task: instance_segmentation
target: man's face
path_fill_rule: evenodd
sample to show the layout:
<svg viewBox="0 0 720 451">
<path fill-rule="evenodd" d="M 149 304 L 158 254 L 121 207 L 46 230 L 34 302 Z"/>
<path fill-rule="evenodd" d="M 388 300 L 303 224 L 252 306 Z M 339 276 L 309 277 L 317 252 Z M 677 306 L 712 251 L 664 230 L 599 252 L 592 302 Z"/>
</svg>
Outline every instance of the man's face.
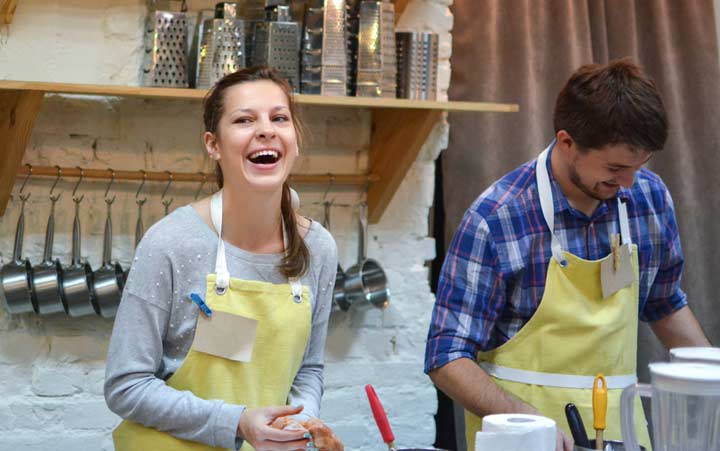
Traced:
<svg viewBox="0 0 720 451">
<path fill-rule="evenodd" d="M 633 150 L 630 146 L 623 144 L 605 146 L 600 149 L 590 149 L 585 152 L 581 152 L 575 147 L 572 152 L 572 159 L 570 163 L 569 175 L 572 183 L 589 197 L 602 201 L 615 197 L 620 187 L 628 188 L 632 186 L 635 174 L 652 156 L 651 152 L 643 150 Z"/>
</svg>

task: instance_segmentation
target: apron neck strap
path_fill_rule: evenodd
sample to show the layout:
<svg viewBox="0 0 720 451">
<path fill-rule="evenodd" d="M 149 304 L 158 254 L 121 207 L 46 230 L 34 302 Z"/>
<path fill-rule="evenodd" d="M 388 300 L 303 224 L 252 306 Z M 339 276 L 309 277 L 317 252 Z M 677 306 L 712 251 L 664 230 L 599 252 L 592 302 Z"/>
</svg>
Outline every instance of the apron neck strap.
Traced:
<svg viewBox="0 0 720 451">
<path fill-rule="evenodd" d="M 223 209 L 222 188 L 211 197 L 210 207 L 211 219 L 214 227 L 218 235 L 218 241 L 215 270 L 216 276 L 216 290 L 218 294 L 224 294 L 229 286 L 230 275 L 228 270 L 224 242 L 222 238 L 222 223 Z M 289 278 L 294 301 L 301 301 L 302 293 L 302 285 L 298 278 Z M 281 216 L 281 221 L 283 237 L 284 249 L 287 253 L 288 241 L 284 220 Z"/>
<path fill-rule="evenodd" d="M 564 256 L 563 250 L 560 242 L 557 236 L 554 232 L 554 207 L 551 184 L 547 167 L 547 158 L 556 141 L 555 140 L 538 156 L 536 164 L 536 176 L 541 207 L 543 216 L 551 234 L 551 246 L 553 258 L 563 267 L 567 265 L 567 260 Z M 623 244 L 632 244 L 629 228 L 629 223 L 626 203 L 617 197 L 618 214 L 620 226 L 620 231 Z"/>
<path fill-rule="evenodd" d="M 536 175 L 540 202 L 543 216 L 551 234 L 551 246 L 553 258 L 563 267 L 567 265 L 567 260 L 564 255 L 562 247 L 558 238 L 554 231 L 554 208 L 551 183 L 547 169 L 547 159 L 550 152 L 555 143 L 555 139 L 538 157 L 536 164 Z"/>
</svg>

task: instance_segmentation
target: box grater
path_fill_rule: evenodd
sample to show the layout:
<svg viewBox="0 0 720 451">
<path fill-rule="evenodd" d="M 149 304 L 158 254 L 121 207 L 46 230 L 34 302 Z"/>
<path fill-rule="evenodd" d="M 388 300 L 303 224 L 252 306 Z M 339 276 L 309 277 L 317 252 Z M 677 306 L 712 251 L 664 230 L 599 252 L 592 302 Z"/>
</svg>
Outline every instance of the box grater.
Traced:
<svg viewBox="0 0 720 451">
<path fill-rule="evenodd" d="M 145 52 L 142 69 L 142 85 L 146 86 L 188 88 L 187 65 L 187 22 L 185 12 L 152 11 L 148 17 L 145 30 Z"/>
<path fill-rule="evenodd" d="M 345 0 L 311 0 L 308 4 L 306 11 L 301 50 L 301 92 L 311 94 L 346 96 L 348 64 L 346 37 L 346 5 Z"/>
<path fill-rule="evenodd" d="M 383 97 L 396 97 L 396 81 L 397 65 L 395 43 L 394 20 L 394 5 L 388 1 L 363 0 L 360 4 L 359 15 L 358 50 L 356 96 Z"/>
<path fill-rule="evenodd" d="M 397 87 L 398 97 L 403 98 L 421 100 L 436 100 L 439 38 L 438 33 L 428 32 L 396 32 L 398 66 L 397 79 Z"/>
<path fill-rule="evenodd" d="M 275 69 L 288 80 L 293 89 L 299 92 L 299 61 L 300 29 L 299 24 L 291 20 L 289 7 L 284 5 L 271 5 L 266 8 L 266 21 L 255 24 L 253 37 L 252 60 L 252 65 L 265 65 Z"/>
<path fill-rule="evenodd" d="M 222 77 L 245 67 L 246 63 L 246 29 L 247 25 L 245 21 L 237 18 L 238 10 L 236 3 L 225 2 L 217 5 L 214 19 L 203 20 L 200 32 L 200 44 L 198 48 L 197 65 L 197 88 L 209 88 Z"/>
</svg>

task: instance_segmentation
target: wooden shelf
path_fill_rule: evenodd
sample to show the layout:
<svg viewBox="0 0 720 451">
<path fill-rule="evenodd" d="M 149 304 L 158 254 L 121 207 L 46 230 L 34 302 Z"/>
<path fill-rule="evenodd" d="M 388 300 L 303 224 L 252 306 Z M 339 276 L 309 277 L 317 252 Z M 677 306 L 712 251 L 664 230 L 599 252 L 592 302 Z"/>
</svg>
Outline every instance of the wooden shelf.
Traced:
<svg viewBox="0 0 720 451">
<path fill-rule="evenodd" d="M 370 109 L 372 116 L 372 131 L 368 175 L 378 179 L 371 183 L 368 190 L 369 222 L 377 223 L 435 125 L 446 111 L 468 113 L 491 112 L 511 113 L 519 111 L 518 105 L 501 103 L 416 101 L 404 99 L 397 99 L 295 95 L 298 104 L 316 107 L 341 107 Z M 16 177 L 19 173 L 26 147 L 45 94 L 69 94 L 99 96 L 126 97 L 189 101 L 201 101 L 208 91 L 199 89 L 181 89 L 37 82 L 11 81 L 0 81 L 0 158 L 4 163 L 0 169 L 0 217 L 4 214 Z"/>
<path fill-rule="evenodd" d="M 17 6 L 17 0 L 0 0 L 0 24 L 11 24 L 13 19 L 14 14 Z"/>
</svg>

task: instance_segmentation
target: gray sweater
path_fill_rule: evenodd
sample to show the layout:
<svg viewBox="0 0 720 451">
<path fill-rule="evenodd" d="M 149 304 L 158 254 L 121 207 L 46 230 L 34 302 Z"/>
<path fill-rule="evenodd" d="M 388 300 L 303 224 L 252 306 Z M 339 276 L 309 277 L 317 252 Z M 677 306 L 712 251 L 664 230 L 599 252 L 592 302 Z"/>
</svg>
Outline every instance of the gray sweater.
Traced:
<svg viewBox="0 0 720 451">
<path fill-rule="evenodd" d="M 147 232 L 137 248 L 115 321 L 107 358 L 105 386 L 105 398 L 110 409 L 121 417 L 171 434 L 180 438 L 229 449 L 236 449 L 236 431 L 244 406 L 228 404 L 222 401 L 201 399 L 188 391 L 178 391 L 164 383 L 182 364 L 192 344 L 199 309 L 188 297 L 191 292 L 205 297 L 207 274 L 214 272 L 218 236 L 190 205 L 178 209 L 152 226 Z M 304 406 L 303 414 L 318 417 L 323 387 L 323 371 L 324 349 L 337 263 L 337 248 L 332 236 L 318 223 L 313 221 L 305 239 L 311 258 L 310 268 L 300 281 L 310 289 L 312 312 L 311 333 L 302 364 L 288 396 L 288 404 Z M 282 284 L 288 281 L 276 268 L 282 254 L 253 254 L 226 243 L 227 264 L 231 277 Z"/>
</svg>

